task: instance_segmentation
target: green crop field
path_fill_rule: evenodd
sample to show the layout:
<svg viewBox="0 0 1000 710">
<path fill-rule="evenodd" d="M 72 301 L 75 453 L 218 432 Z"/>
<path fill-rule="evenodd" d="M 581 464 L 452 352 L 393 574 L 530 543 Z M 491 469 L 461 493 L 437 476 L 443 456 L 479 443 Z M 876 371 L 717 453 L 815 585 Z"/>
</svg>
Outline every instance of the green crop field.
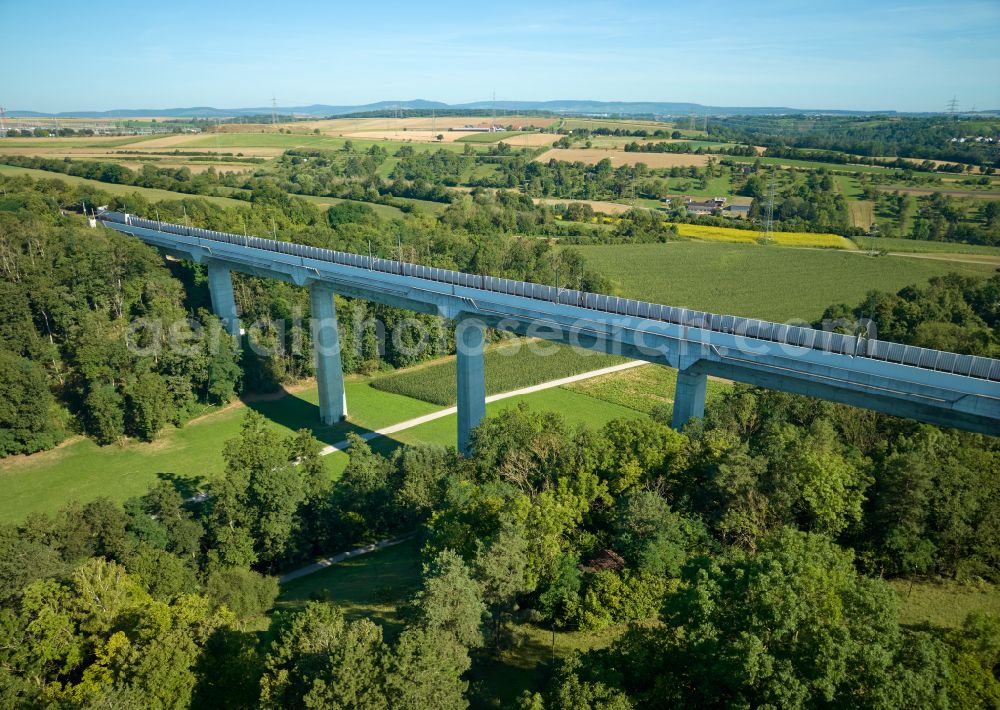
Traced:
<svg viewBox="0 0 1000 710">
<path fill-rule="evenodd" d="M 930 277 L 952 271 L 972 276 L 987 276 L 995 270 L 991 264 L 970 264 L 899 257 L 868 257 L 858 252 L 688 241 L 664 244 L 597 246 L 574 246 L 592 266 L 616 282 L 622 295 L 672 305 L 706 310 L 720 313 L 784 321 L 796 318 L 811 321 L 819 317 L 827 306 L 837 303 L 856 304 L 871 290 L 897 291 L 907 285 L 926 282 Z"/>
<path fill-rule="evenodd" d="M 512 344 L 488 350 L 485 357 L 487 395 L 510 391 L 577 374 L 625 362 L 625 358 L 601 354 L 590 351 L 579 351 L 570 347 L 547 342 L 515 340 Z M 445 406 L 455 405 L 457 397 L 454 361 L 450 359 L 374 379 L 372 386 L 378 389 Z"/>
<path fill-rule="evenodd" d="M 243 417 L 244 407 L 229 407 L 209 414 L 178 429 L 167 429 L 152 443 L 132 442 L 122 445 L 99 446 L 89 439 L 79 438 L 54 450 L 25 457 L 12 457 L 0 461 L 0 483 L 5 493 L 0 500 L 0 523 L 18 520 L 33 512 L 52 512 L 73 499 L 84 502 L 103 495 L 120 501 L 142 493 L 159 478 L 196 481 L 214 476 L 223 470 L 222 447 L 224 442 L 238 434 Z M 247 405 L 263 413 L 279 431 L 290 433 L 301 428 L 310 428 L 321 441 L 328 444 L 341 441 L 347 432 L 375 429 L 437 410 L 437 406 L 374 389 L 364 379 L 350 379 L 346 382 L 350 422 L 333 426 L 323 426 L 318 422 L 317 395 L 315 386 L 272 401 L 253 402 Z"/>
<path fill-rule="evenodd" d="M 943 242 L 884 237 L 856 237 L 852 239 L 862 249 L 883 249 L 893 252 L 898 252 L 959 254 L 1000 257 L 1000 246 L 973 245 L 955 242 Z"/>
<path fill-rule="evenodd" d="M 194 195 L 159 189 L 109 183 L 48 171 L 0 164 L 0 175 L 27 175 L 37 180 L 61 180 L 67 184 L 76 185 L 85 185 L 118 196 L 128 196 L 137 193 L 147 200 L 152 202 L 165 200 L 202 199 L 226 207 L 248 206 L 247 202 L 231 198 L 211 196 Z"/>
</svg>

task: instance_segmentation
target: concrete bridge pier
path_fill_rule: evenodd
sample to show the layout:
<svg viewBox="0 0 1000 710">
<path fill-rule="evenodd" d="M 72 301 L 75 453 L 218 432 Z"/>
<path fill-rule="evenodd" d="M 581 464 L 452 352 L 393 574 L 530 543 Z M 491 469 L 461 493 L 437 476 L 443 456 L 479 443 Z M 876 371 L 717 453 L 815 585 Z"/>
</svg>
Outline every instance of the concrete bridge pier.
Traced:
<svg viewBox="0 0 1000 710">
<path fill-rule="evenodd" d="M 470 451 L 471 433 L 485 415 L 485 380 L 484 351 L 485 329 L 482 322 L 474 318 L 460 317 L 456 326 L 457 376 L 457 412 L 458 448 L 460 452 L 467 455 Z"/>
<path fill-rule="evenodd" d="M 231 272 L 229 267 L 217 262 L 208 262 L 207 267 L 208 277 L 213 311 L 219 317 L 228 333 L 235 337 L 239 337 L 241 329 L 238 317 L 233 290 Z"/>
<path fill-rule="evenodd" d="M 672 420 L 672 428 L 681 431 L 690 419 L 703 417 L 706 397 L 707 375 L 700 373 L 692 367 L 678 370 Z"/>
<path fill-rule="evenodd" d="M 319 398 L 320 417 L 323 423 L 330 425 L 347 418 L 347 403 L 344 385 L 338 326 L 334 304 L 334 293 L 330 288 L 318 282 L 310 284 L 311 312 L 311 331 L 314 349 Z"/>
</svg>

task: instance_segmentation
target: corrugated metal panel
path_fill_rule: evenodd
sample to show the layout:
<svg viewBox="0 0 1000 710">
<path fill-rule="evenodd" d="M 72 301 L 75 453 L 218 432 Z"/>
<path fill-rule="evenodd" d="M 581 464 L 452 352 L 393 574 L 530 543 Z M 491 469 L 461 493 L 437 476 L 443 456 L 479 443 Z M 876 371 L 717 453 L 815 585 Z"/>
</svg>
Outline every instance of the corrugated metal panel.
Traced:
<svg viewBox="0 0 1000 710">
<path fill-rule="evenodd" d="M 955 374 L 968 375 L 971 370 L 973 362 L 973 356 L 969 355 L 958 355 L 954 369 Z"/>
<path fill-rule="evenodd" d="M 946 352 L 942 352 L 937 359 L 936 370 L 947 372 L 953 372 L 958 359 L 958 355 L 953 353 Z"/>
<path fill-rule="evenodd" d="M 1000 381 L 1000 360 L 994 359 L 991 366 L 989 377 L 989 379 L 996 381 Z"/>
<path fill-rule="evenodd" d="M 914 366 L 919 364 L 922 349 L 914 346 L 905 346 L 902 362 L 907 365 Z"/>
<path fill-rule="evenodd" d="M 919 365 L 921 367 L 931 369 L 935 369 L 940 353 L 940 351 L 924 348 L 922 350 Z"/>
<path fill-rule="evenodd" d="M 991 359 L 977 356 L 974 359 L 969 373 L 976 377 L 983 378 L 988 377 L 990 369 Z"/>
</svg>

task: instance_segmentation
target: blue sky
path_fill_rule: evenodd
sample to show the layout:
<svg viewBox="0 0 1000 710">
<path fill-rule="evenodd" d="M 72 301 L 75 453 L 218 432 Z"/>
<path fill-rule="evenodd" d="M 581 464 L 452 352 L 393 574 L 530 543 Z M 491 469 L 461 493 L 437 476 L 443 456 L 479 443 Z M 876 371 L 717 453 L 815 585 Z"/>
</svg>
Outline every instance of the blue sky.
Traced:
<svg viewBox="0 0 1000 710">
<path fill-rule="evenodd" d="M 867 109 L 942 110 L 954 94 L 962 108 L 1000 109 L 1000 0 L 907 1 L 691 2 L 432 2 L 235 2 L 221 1 L 145 3 L 0 0 L 0 45 L 5 66 L 0 75 L 0 104 L 10 109 L 54 111 L 195 106 L 235 107 L 268 105 L 273 93 L 280 105 L 349 104 L 422 98 L 452 103 L 490 99 L 527 100 L 572 99 L 687 101 L 713 105 Z"/>
</svg>

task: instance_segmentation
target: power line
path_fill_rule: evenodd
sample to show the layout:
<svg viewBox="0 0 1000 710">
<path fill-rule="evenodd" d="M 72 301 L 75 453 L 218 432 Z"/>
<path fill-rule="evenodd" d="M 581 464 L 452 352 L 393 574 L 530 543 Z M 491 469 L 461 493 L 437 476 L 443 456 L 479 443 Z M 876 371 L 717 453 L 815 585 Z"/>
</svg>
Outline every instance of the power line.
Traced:
<svg viewBox="0 0 1000 710">
<path fill-rule="evenodd" d="M 764 242 L 769 245 L 773 240 L 773 215 L 775 191 L 775 169 L 770 170 L 770 177 L 768 191 L 768 199 L 765 218 L 765 229 Z"/>
</svg>

